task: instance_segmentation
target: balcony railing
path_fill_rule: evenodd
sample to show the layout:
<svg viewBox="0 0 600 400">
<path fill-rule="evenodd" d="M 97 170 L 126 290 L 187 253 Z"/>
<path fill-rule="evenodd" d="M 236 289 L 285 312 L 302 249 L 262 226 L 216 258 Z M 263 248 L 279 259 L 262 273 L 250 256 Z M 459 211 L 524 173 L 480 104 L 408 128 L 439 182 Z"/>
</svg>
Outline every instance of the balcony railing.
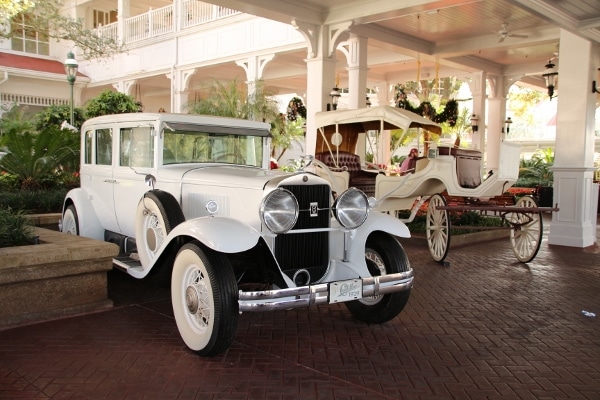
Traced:
<svg viewBox="0 0 600 400">
<path fill-rule="evenodd" d="M 142 14 L 129 18 L 125 20 L 124 32 L 122 40 L 125 44 L 156 37 L 176 30 L 178 20 L 180 21 L 179 25 L 179 29 L 185 29 L 240 13 L 234 10 L 194 0 L 183 0 L 183 1 Z M 95 30 L 100 36 L 113 38 L 118 41 L 118 23 L 112 23 L 105 26 L 100 26 Z M 181 8 L 179 13 L 173 13 L 178 4 Z M 175 18 L 178 14 L 181 18 Z"/>
</svg>

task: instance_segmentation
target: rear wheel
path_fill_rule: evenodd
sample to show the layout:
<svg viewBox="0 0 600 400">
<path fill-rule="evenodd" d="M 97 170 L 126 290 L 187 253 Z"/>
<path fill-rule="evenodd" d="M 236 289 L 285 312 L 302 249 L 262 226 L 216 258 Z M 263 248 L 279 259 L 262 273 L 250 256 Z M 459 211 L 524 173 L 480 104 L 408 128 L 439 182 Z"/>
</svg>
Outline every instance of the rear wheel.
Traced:
<svg viewBox="0 0 600 400">
<path fill-rule="evenodd" d="M 377 276 L 408 271 L 410 266 L 407 256 L 399 242 L 391 236 L 387 234 L 375 234 L 370 236 L 366 243 L 365 254 L 368 269 L 372 276 Z M 398 315 L 404 308 L 408 301 L 410 294 L 410 288 L 409 290 L 382 295 L 367 297 L 357 300 L 344 303 L 353 316 L 361 321 L 369 323 L 381 323 L 389 321 Z"/>
<path fill-rule="evenodd" d="M 229 259 L 221 253 L 217 253 L 208 249 L 201 248 L 197 242 L 185 244 L 179 251 L 174 261 L 171 284 L 171 292 L 174 314 L 179 332 L 186 345 L 192 350 L 203 356 L 213 356 L 221 353 L 229 348 L 236 334 L 239 315 L 237 289 L 235 277 Z"/>
<path fill-rule="evenodd" d="M 175 227 L 185 219 L 178 203 L 169 193 L 158 190 L 154 190 L 146 193 L 140 202 L 137 209 L 136 216 L 136 245 L 139 257 L 143 266 L 151 265 L 154 260 L 156 253 L 163 243 L 166 237 L 171 231 Z"/>
<path fill-rule="evenodd" d="M 446 206 L 446 201 L 441 195 L 435 194 L 430 198 L 427 212 L 426 227 L 427 241 L 430 253 L 434 260 L 440 262 L 444 260 L 447 256 L 450 244 L 450 225 L 447 210 L 440 210 L 436 208 L 439 206 Z"/>
<path fill-rule="evenodd" d="M 66 209 L 63 215 L 62 222 L 62 232 L 78 236 L 80 231 L 79 230 L 79 225 L 78 216 L 74 205 L 69 205 Z"/>
<path fill-rule="evenodd" d="M 508 219 L 512 227 L 510 231 L 510 240 L 513 252 L 519 261 L 525 263 L 532 261 L 536 256 L 540 247 L 543 235 L 543 219 L 541 213 L 533 211 L 529 213 L 510 213 Z M 537 203 L 531 196 L 523 196 L 517 202 L 515 207 L 537 208 Z"/>
</svg>

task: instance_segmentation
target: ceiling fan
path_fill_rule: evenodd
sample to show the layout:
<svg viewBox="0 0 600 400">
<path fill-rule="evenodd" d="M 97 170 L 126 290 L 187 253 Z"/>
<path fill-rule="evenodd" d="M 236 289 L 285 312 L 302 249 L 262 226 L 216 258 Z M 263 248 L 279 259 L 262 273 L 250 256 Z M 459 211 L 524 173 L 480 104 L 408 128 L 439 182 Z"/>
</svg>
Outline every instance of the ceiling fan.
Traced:
<svg viewBox="0 0 600 400">
<path fill-rule="evenodd" d="M 508 28 L 508 23 L 502 23 L 502 28 L 498 33 L 499 38 L 499 42 L 503 42 L 507 37 L 522 38 L 527 38 L 528 36 L 529 35 L 517 34 L 512 34 L 508 31 L 507 26 Z"/>
</svg>

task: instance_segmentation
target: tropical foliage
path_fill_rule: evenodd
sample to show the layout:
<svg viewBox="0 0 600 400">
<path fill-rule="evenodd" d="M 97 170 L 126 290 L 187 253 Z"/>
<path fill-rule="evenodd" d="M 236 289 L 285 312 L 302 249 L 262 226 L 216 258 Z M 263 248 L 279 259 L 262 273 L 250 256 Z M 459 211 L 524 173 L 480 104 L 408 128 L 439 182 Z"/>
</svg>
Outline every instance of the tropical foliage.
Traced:
<svg viewBox="0 0 600 400">
<path fill-rule="evenodd" d="M 40 131 L 50 127 L 60 128 L 63 122 L 70 120 L 70 105 L 52 105 L 35 115 L 35 130 Z M 85 120 L 84 115 L 84 109 L 75 106 L 74 111 L 74 127 L 80 128 Z"/>
<path fill-rule="evenodd" d="M 110 91 L 111 90 L 105 90 L 98 96 L 90 100 L 87 104 L 85 113 L 87 118 L 91 118 L 104 115 L 141 112 L 142 110 L 142 104 L 136 101 L 134 97 L 123 93 Z"/>
<path fill-rule="evenodd" d="M 32 222 L 22 211 L 15 211 L 9 208 L 0 208 L 0 248 L 7 247 L 33 244 L 34 234 L 34 230 Z"/>
<path fill-rule="evenodd" d="M 552 168 L 554 161 L 554 153 L 552 148 L 548 148 L 544 150 L 538 149 L 529 160 L 521 159 L 519 173 L 519 179 L 514 186 L 523 187 L 552 186 L 554 180 Z"/>
<path fill-rule="evenodd" d="M 299 141 L 304 134 L 304 120 L 302 116 L 307 114 L 300 98 L 294 97 L 289 104 L 287 117 L 279 112 L 277 103 L 272 94 L 265 89 L 262 80 L 257 83 L 255 93 L 248 96 L 246 85 L 233 80 L 228 82 L 213 81 L 211 85 L 205 89 L 208 93 L 206 97 L 190 104 L 188 108 L 191 113 L 196 114 L 222 116 L 266 122 L 271 124 L 272 144 L 271 156 L 278 161 L 294 141 Z"/>
</svg>

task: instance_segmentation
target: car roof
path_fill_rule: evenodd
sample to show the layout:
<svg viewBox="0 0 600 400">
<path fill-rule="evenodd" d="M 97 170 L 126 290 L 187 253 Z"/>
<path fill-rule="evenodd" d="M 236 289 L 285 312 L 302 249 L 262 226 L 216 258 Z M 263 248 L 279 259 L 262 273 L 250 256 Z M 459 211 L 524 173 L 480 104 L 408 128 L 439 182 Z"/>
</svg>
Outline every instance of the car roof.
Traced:
<svg viewBox="0 0 600 400">
<path fill-rule="evenodd" d="M 81 130 L 85 129 L 91 125 L 111 123 L 144 122 L 142 121 L 157 121 L 173 125 L 179 124 L 181 126 L 191 124 L 226 128 L 231 127 L 251 130 L 253 134 L 258 134 L 261 136 L 268 136 L 270 131 L 270 124 L 261 122 L 217 116 L 186 114 L 164 113 L 124 113 L 122 114 L 114 114 L 101 116 L 92 118 L 84 122 Z"/>
</svg>

